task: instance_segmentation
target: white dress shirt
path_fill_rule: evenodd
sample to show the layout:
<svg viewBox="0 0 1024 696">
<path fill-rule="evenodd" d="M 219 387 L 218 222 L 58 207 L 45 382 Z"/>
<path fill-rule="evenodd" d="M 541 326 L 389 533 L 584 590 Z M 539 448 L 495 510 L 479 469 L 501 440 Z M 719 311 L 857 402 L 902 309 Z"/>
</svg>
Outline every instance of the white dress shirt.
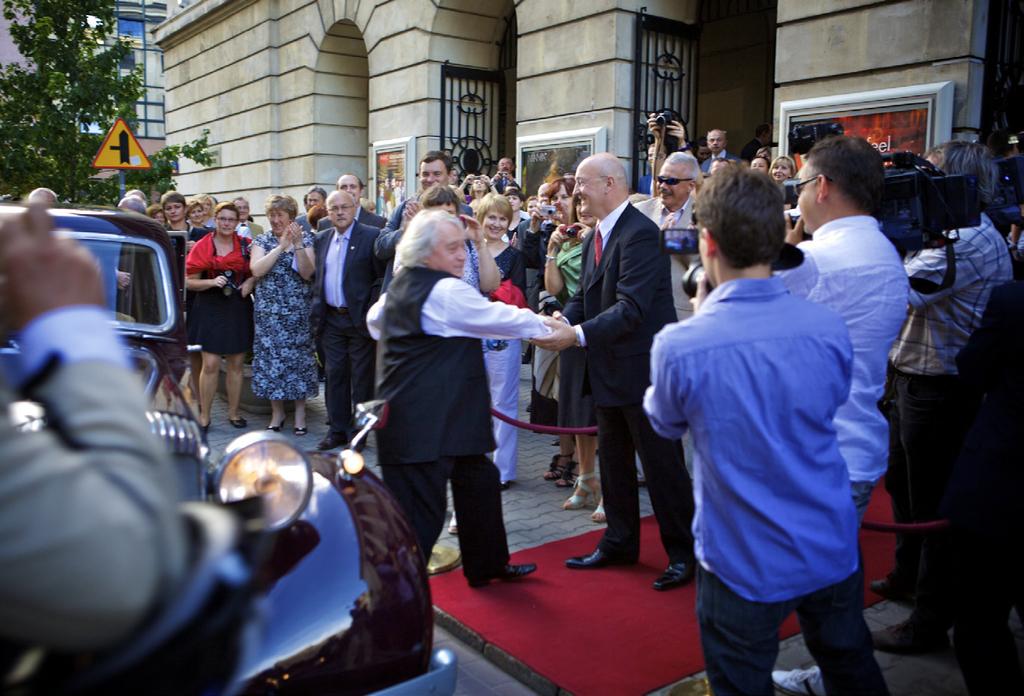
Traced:
<svg viewBox="0 0 1024 696">
<path fill-rule="evenodd" d="M 422 307 L 421 323 L 424 333 L 435 336 L 448 337 L 463 337 L 485 339 L 528 339 L 547 335 L 552 332 L 544 323 L 543 318 L 531 310 L 518 308 L 501 302 L 491 302 L 477 290 L 459 278 L 452 277 L 439 280 L 432 289 Z M 387 292 L 368 310 L 367 325 L 373 340 L 379 340 Z"/>
<path fill-rule="evenodd" d="M 849 399 L 837 410 L 834 421 L 841 451 L 853 482 L 874 482 L 886 472 L 888 457 L 888 423 L 877 407 L 884 388 L 888 352 L 899 333 L 907 314 L 909 282 L 898 252 L 881 231 L 877 220 L 869 216 L 849 216 L 826 223 L 815 231 L 812 240 L 798 245 L 806 257 L 801 265 L 780 275 L 792 294 L 824 305 L 839 313 L 847 324 L 854 351 L 852 386 Z M 794 354 L 793 369 L 800 369 L 800 357 Z"/>
<path fill-rule="evenodd" d="M 602 256 L 607 249 L 611 233 L 621 215 L 629 204 L 628 198 L 604 218 L 599 220 L 597 232 L 600 234 L 602 242 Z M 576 325 L 574 328 L 579 345 L 585 347 L 586 341 L 581 325 Z"/>
</svg>

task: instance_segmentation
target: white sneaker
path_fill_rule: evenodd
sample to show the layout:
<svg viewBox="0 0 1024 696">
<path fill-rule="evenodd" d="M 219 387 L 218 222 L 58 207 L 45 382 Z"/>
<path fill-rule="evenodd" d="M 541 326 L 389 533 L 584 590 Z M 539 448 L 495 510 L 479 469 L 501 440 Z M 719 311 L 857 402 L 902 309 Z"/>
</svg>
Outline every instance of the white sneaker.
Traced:
<svg viewBox="0 0 1024 696">
<path fill-rule="evenodd" d="M 772 680 L 774 685 L 779 691 L 792 696 L 826 696 L 826 691 L 824 686 L 820 668 L 815 665 L 808 669 L 797 669 L 785 671 L 772 671 Z"/>
</svg>

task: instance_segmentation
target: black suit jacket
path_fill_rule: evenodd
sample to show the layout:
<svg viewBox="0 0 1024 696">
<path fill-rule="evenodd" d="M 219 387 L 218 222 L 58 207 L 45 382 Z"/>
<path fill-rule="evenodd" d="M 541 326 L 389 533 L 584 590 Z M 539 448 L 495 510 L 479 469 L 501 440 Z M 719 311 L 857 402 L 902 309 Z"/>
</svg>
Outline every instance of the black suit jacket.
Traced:
<svg viewBox="0 0 1024 696">
<path fill-rule="evenodd" d="M 358 223 L 353 224 L 351 236 L 342 274 L 342 284 L 346 302 L 355 327 L 367 335 L 366 314 L 379 295 L 385 265 L 375 256 L 373 249 L 379 229 Z M 313 286 L 313 298 L 311 310 L 311 324 L 315 335 L 321 335 L 327 314 L 324 287 L 324 269 L 326 254 L 338 231 L 332 227 L 317 236 L 314 245 L 316 269 Z"/>
<path fill-rule="evenodd" d="M 379 229 L 384 227 L 387 221 L 383 217 L 371 212 L 361 209 L 358 216 L 357 221 L 362 224 Z M 322 232 L 333 227 L 329 217 L 324 217 L 318 222 L 317 233 Z"/>
<path fill-rule="evenodd" d="M 673 300 L 669 257 L 659 251 L 658 226 L 628 203 L 611 232 L 599 266 L 594 263 L 594 232 L 584 241 L 582 274 L 578 290 L 566 305 L 563 313 L 572 324 L 581 324 L 587 346 L 587 380 L 596 406 L 609 407 L 639 404 L 650 381 L 650 351 L 654 336 L 663 326 L 676 320 Z"/>
<path fill-rule="evenodd" d="M 1020 362 L 1024 352 L 1024 282 L 1019 281 L 994 288 L 979 327 L 956 358 L 961 380 L 985 393 L 985 397 L 966 439 L 947 488 L 943 511 L 957 526 L 990 536 L 1024 535 L 1024 519 L 1021 515 L 1021 502 L 1024 497 L 1024 459 L 1021 455 L 1021 437 L 1024 432 L 1024 373 Z"/>
</svg>

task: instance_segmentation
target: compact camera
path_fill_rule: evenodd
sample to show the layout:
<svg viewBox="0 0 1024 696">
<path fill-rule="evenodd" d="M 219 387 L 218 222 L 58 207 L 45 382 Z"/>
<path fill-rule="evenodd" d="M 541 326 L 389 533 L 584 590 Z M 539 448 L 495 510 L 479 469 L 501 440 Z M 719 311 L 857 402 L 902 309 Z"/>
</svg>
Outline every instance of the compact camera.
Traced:
<svg viewBox="0 0 1024 696">
<path fill-rule="evenodd" d="M 542 216 L 549 217 L 553 217 L 557 212 L 557 207 L 554 205 L 542 205 L 539 207 L 539 211 Z"/>
</svg>

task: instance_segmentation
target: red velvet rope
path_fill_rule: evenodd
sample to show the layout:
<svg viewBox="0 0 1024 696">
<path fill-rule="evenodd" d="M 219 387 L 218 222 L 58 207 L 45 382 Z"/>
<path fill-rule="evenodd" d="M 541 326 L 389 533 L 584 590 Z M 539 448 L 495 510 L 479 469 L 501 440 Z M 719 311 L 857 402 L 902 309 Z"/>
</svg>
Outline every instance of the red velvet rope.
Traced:
<svg viewBox="0 0 1024 696">
<path fill-rule="evenodd" d="M 861 525 L 862 529 L 879 532 L 922 534 L 949 529 L 950 525 L 949 520 L 940 520 L 908 524 L 877 522 L 864 520 Z M 505 415 L 492 408 L 491 412 L 492 416 L 521 429 L 543 434 L 597 435 L 597 427 L 558 427 L 533 424 L 520 421 Z"/>
<path fill-rule="evenodd" d="M 939 520 L 917 523 L 897 523 L 875 522 L 867 520 L 862 521 L 861 527 L 866 530 L 881 532 L 898 533 L 921 534 L 925 534 L 933 532 L 946 530 L 950 528 L 950 521 L 943 519 Z"/>
<path fill-rule="evenodd" d="M 519 428 L 541 434 L 570 435 L 597 435 L 597 427 L 559 427 L 533 424 L 520 421 L 507 416 L 492 408 L 491 413 L 495 418 Z"/>
</svg>

